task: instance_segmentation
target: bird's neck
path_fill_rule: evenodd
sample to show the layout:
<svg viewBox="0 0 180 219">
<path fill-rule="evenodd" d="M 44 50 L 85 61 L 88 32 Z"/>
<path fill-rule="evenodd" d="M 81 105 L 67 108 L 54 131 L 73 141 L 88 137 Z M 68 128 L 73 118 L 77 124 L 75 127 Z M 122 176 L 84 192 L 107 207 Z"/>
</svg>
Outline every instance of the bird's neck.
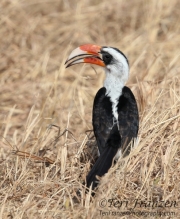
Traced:
<svg viewBox="0 0 180 219">
<path fill-rule="evenodd" d="M 120 95 L 121 97 L 123 87 L 124 87 L 125 82 L 120 78 L 117 77 L 110 73 L 106 74 L 106 77 L 104 82 L 104 86 L 106 89 L 106 94 L 110 99 L 110 100 L 112 103 L 112 110 L 113 116 L 114 116 L 116 120 L 118 120 L 118 116 L 117 107 L 119 99 Z"/>
</svg>

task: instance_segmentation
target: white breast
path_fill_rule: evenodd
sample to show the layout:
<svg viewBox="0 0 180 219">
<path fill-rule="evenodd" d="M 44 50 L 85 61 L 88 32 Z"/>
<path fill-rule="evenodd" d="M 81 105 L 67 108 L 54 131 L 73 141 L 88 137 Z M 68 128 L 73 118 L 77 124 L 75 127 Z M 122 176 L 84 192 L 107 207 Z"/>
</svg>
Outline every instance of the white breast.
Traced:
<svg viewBox="0 0 180 219">
<path fill-rule="evenodd" d="M 121 81 L 122 80 L 120 80 L 112 75 L 112 74 L 108 73 L 106 78 L 104 82 L 104 86 L 106 89 L 106 95 L 111 98 L 110 99 L 112 103 L 112 112 L 114 116 L 116 119 L 117 120 L 118 120 L 118 116 L 117 107 L 119 99 L 120 95 L 121 97 L 122 91 L 122 90 L 124 86 Z"/>
</svg>

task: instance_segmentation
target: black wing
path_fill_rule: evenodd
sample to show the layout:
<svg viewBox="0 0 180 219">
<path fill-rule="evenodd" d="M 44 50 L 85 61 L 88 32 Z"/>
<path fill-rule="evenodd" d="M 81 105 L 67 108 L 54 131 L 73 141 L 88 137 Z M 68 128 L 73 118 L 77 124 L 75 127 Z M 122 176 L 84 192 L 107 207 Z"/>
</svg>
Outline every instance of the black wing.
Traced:
<svg viewBox="0 0 180 219">
<path fill-rule="evenodd" d="M 121 137 L 121 145 L 123 154 L 126 155 L 129 153 L 130 149 L 130 147 L 127 147 L 131 141 L 132 140 L 137 137 L 139 126 L 139 118 L 138 109 L 137 105 L 136 100 L 132 92 L 129 88 L 125 86 L 122 91 L 122 94 L 119 99 L 118 108 L 118 116 L 119 130 Z"/>
<path fill-rule="evenodd" d="M 94 132 L 98 146 L 98 147 L 100 154 L 102 153 L 106 145 L 106 143 L 109 137 L 111 130 L 113 126 L 112 103 L 111 105 L 110 99 L 109 97 L 105 95 L 106 91 L 106 88 L 102 87 L 97 93 L 94 100 L 93 111 L 93 126 Z"/>
</svg>

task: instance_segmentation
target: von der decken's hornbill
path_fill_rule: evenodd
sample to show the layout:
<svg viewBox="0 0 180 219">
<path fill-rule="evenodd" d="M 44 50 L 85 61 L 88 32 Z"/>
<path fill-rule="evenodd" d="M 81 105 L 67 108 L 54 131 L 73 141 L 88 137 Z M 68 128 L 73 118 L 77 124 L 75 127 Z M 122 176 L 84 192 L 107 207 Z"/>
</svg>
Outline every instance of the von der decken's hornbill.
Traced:
<svg viewBox="0 0 180 219">
<path fill-rule="evenodd" d="M 130 89 L 125 86 L 129 75 L 129 64 L 127 58 L 120 50 L 116 48 L 103 46 L 103 47 L 91 44 L 87 44 L 79 47 L 72 51 L 65 64 L 69 67 L 75 64 L 84 63 L 90 63 L 104 67 L 106 76 L 104 81 L 104 85 L 97 93 L 94 100 L 92 120 L 94 132 L 96 138 L 100 156 L 87 176 L 86 181 L 86 186 L 90 187 L 92 183 L 92 190 L 96 187 L 98 183 L 96 176 L 102 176 L 107 173 L 112 164 L 114 158 L 117 159 L 123 155 L 127 155 L 130 150 L 129 143 L 138 136 L 139 118 L 137 104 L 134 96 Z"/>
</svg>

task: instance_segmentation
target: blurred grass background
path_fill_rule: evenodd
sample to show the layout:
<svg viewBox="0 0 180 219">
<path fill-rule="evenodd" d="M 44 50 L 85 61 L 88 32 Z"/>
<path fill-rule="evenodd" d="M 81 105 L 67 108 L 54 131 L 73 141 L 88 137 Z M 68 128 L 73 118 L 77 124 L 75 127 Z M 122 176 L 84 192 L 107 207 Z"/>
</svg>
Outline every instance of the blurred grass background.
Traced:
<svg viewBox="0 0 180 219">
<path fill-rule="evenodd" d="M 151 200 L 180 200 L 180 194 L 180 128 L 179 121 L 180 113 L 179 109 L 180 105 L 180 4 L 179 0 L 149 1 L 145 0 L 127 1 L 118 0 L 91 1 L 87 0 L 77 1 L 73 0 L 45 1 L 1 0 L 0 5 L 0 133 L 1 137 L 0 146 L 0 176 L 1 180 L 0 195 L 1 208 L 0 218 L 97 218 L 101 209 L 98 204 L 100 199 L 115 197 L 119 200 L 132 200 L 136 198 Z M 139 144 L 121 166 L 121 161 L 105 176 L 95 198 L 90 202 L 89 196 L 84 194 L 82 183 L 90 167 L 90 162 L 94 162 L 92 155 L 95 151 L 88 152 L 90 147 L 94 148 L 94 139 L 88 139 L 85 131 L 92 130 L 91 115 L 94 96 L 103 83 L 104 74 L 102 69 L 96 66 L 84 65 L 79 65 L 65 70 L 64 63 L 71 50 L 84 43 L 92 43 L 100 45 L 117 47 L 127 55 L 130 63 L 130 77 L 127 85 L 131 88 L 137 99 L 141 118 L 139 137 Z M 83 194 L 79 204 L 74 202 L 73 198 L 78 188 L 82 188 Z M 38 159 L 47 157 L 56 163 L 46 167 L 43 162 L 37 163 Z M 47 128 L 49 124 L 54 124 L 60 127 L 60 132 L 63 136 L 57 138 L 58 127 Z M 21 151 L 26 159 L 12 155 L 12 151 L 19 155 Z M 179 208 L 170 210 L 176 212 L 175 218 L 178 218 Z M 30 159 L 28 152 L 39 157 Z M 121 218 L 131 218 L 129 215 Z M 161 210 L 168 211 L 167 207 Z"/>
</svg>

